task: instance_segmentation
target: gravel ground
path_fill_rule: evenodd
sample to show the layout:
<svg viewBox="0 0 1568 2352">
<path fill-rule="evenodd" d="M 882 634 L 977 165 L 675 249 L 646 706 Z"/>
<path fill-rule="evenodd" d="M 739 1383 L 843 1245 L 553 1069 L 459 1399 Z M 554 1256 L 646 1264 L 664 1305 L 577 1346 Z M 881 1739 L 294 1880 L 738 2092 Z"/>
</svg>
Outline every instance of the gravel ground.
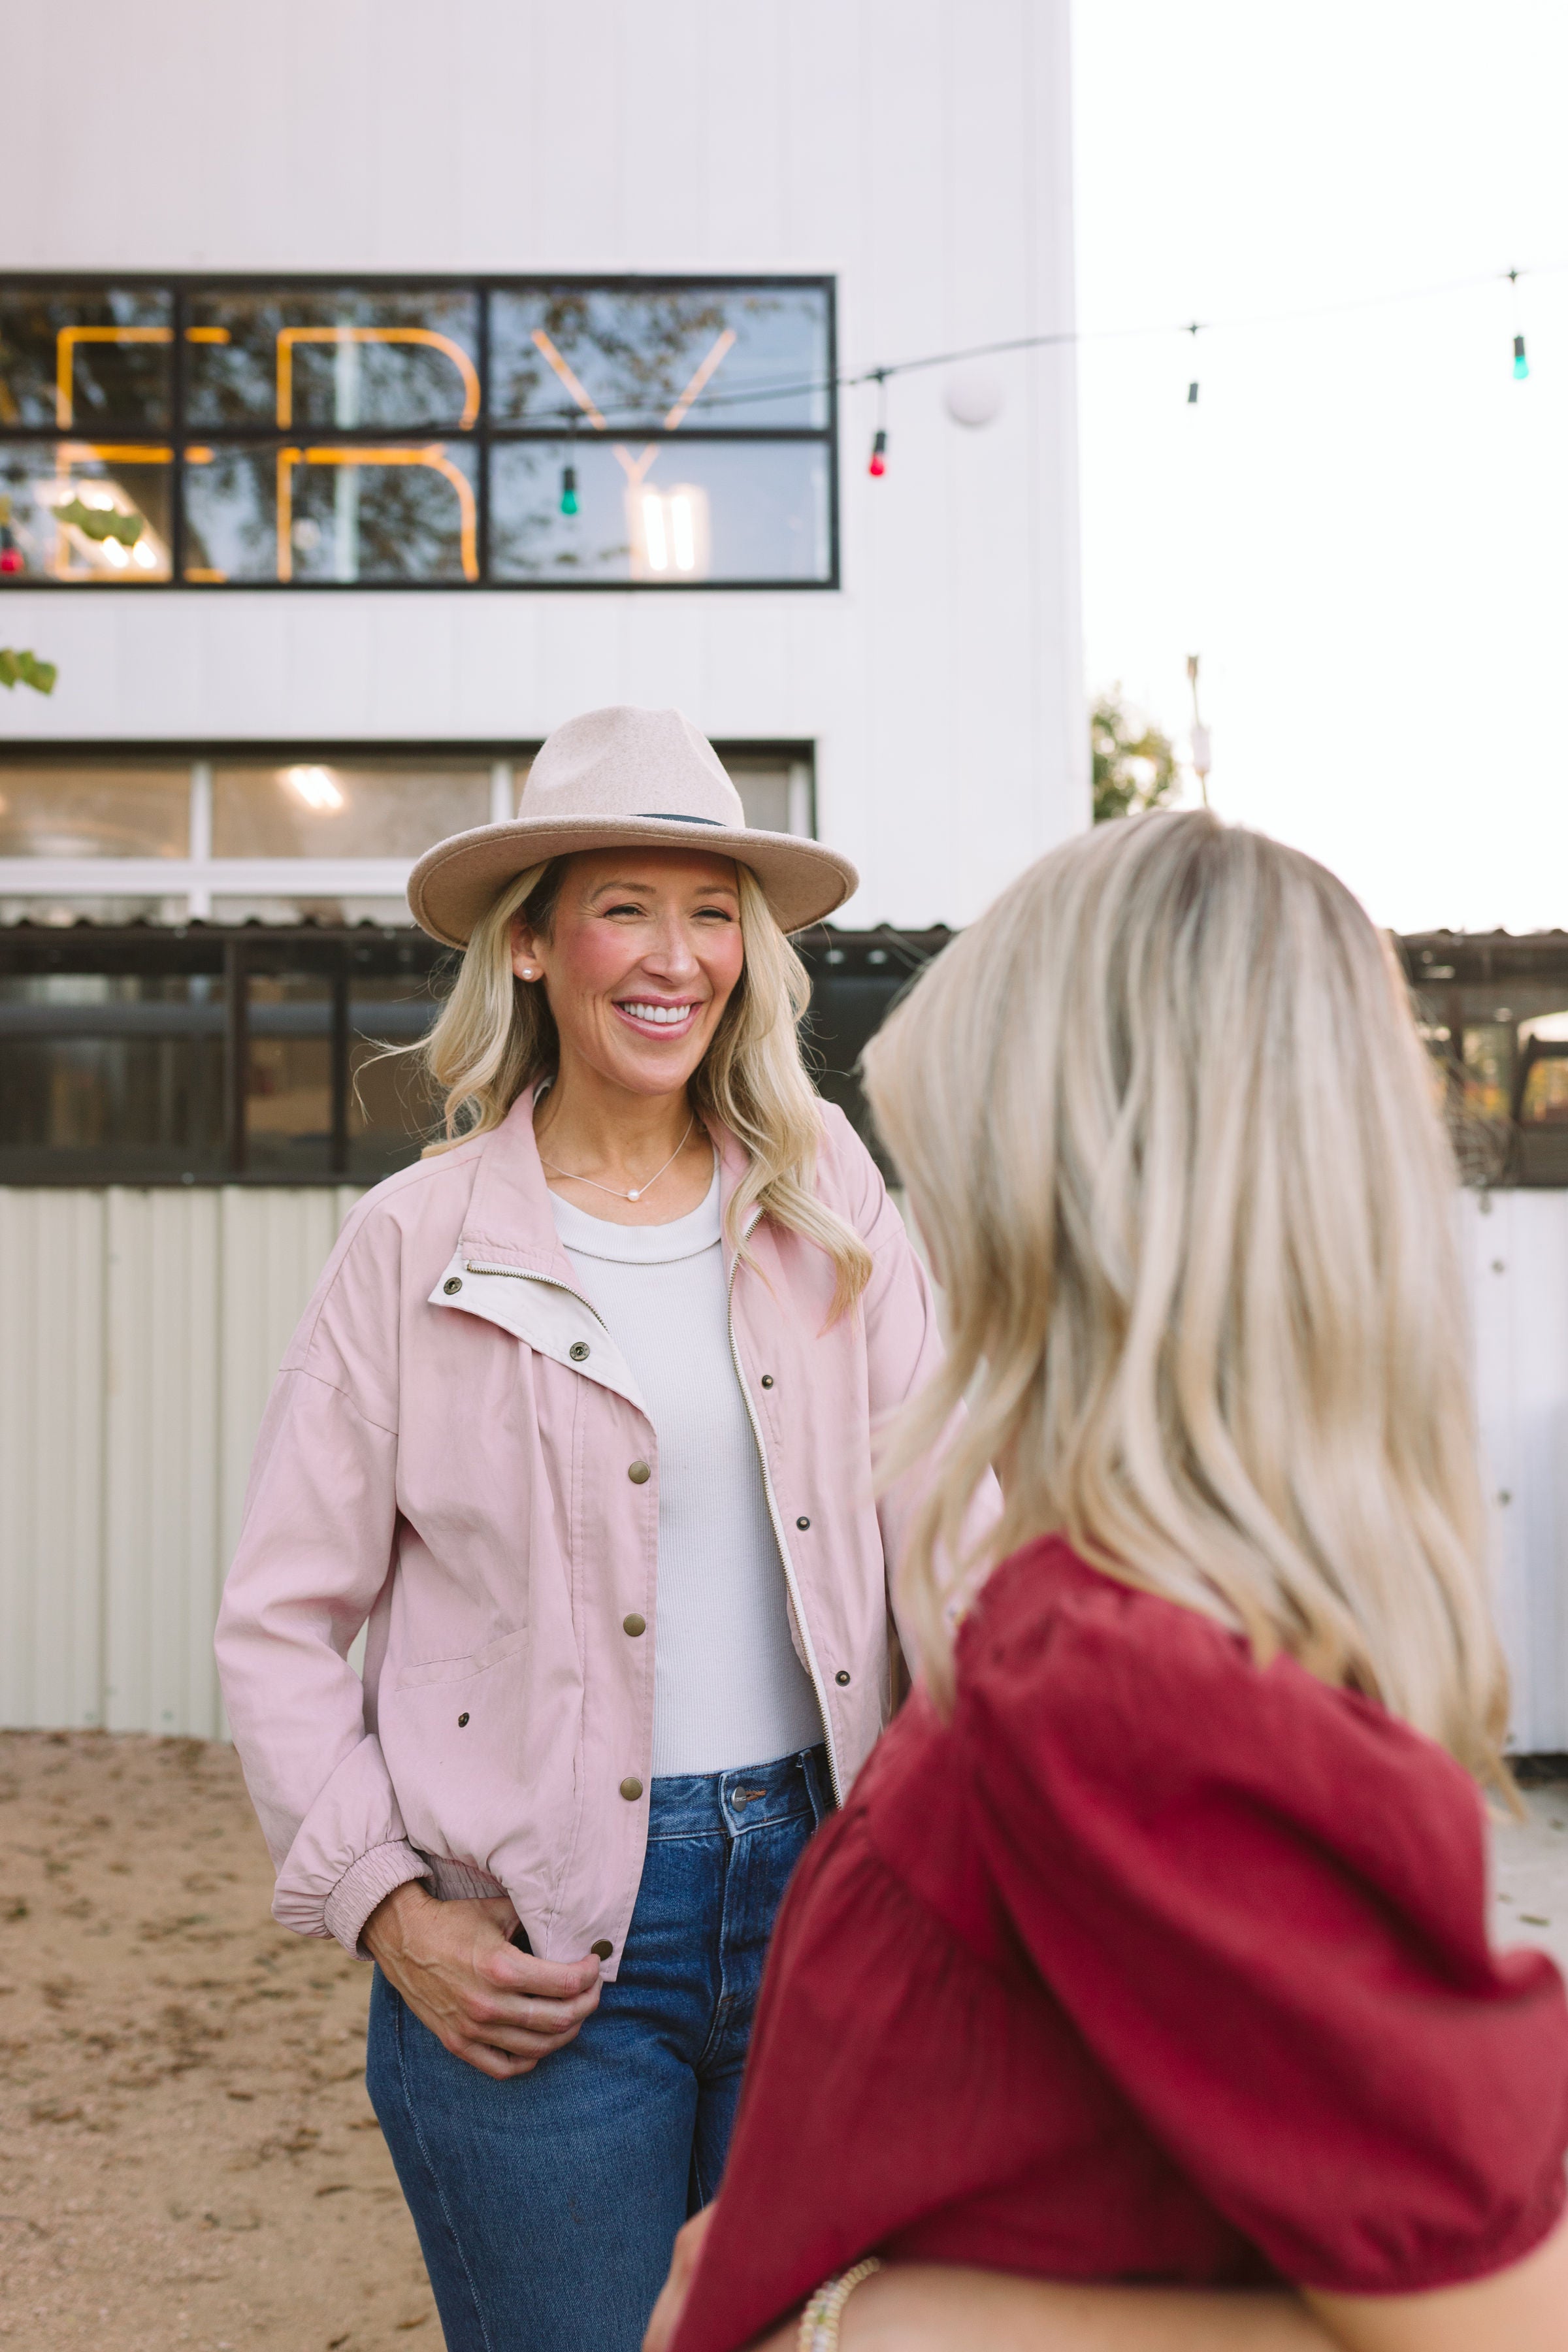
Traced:
<svg viewBox="0 0 1568 2352">
<path fill-rule="evenodd" d="M 201 1742 L 96 1734 L 0 1733 L 0 2340 L 36 2352 L 90 2345 L 95 2352 L 153 2352 L 184 2345 L 208 2352 L 385 2352 L 441 2344 L 417 2244 L 363 2086 L 363 2046 L 369 1973 L 331 1944 L 289 1937 L 269 1924 L 270 1874 L 231 1749 Z M 1568 1759 L 1526 1769 L 1529 1821 L 1498 1832 L 1494 1916 L 1501 1942 L 1540 1942 L 1568 1969 Z"/>
</svg>

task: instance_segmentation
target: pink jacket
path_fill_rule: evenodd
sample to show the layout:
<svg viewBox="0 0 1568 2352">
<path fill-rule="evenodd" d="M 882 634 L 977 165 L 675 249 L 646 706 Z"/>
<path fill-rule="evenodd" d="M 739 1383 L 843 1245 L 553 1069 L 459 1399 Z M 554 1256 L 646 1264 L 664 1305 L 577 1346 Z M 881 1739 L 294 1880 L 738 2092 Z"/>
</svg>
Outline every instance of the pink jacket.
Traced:
<svg viewBox="0 0 1568 2352">
<path fill-rule="evenodd" d="M 423 1875 L 444 1895 L 507 1894 L 540 1957 L 575 1958 L 598 1945 L 614 1979 L 640 1879 L 647 1824 L 657 1630 L 658 1441 L 628 1367 L 587 1300 L 558 1241 L 525 1095 L 498 1129 L 390 1178 L 354 1208 L 286 1356 L 258 1438 L 239 1546 L 228 1577 L 216 1640 L 223 1691 L 247 1783 L 279 1872 L 273 1916 L 300 1933 L 334 1936 L 353 1953 L 368 1914 L 399 1884 Z M 858 1310 L 828 1328 L 833 1267 L 820 1248 L 762 1222 L 750 1233 L 756 1265 L 730 1262 L 731 1350 L 759 1447 L 799 1646 L 820 1701 L 836 1790 L 847 1789 L 889 1712 L 887 1576 L 910 1497 L 872 1496 L 872 1425 L 933 1370 L 940 1346 L 926 1276 L 870 1158 L 838 1109 L 825 1106 L 816 1189 L 870 1246 L 876 1267 Z M 725 1203 L 746 1163 L 741 1145 L 718 1130 Z M 363 1685 L 347 1653 L 369 1619 Z"/>
</svg>

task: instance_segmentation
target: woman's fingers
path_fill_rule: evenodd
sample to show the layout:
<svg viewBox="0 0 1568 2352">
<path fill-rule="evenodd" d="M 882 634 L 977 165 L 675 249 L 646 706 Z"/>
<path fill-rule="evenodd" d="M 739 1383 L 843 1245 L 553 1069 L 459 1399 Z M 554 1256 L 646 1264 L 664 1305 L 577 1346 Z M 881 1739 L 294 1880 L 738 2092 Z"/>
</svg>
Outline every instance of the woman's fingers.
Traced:
<svg viewBox="0 0 1568 2352">
<path fill-rule="evenodd" d="M 500 1898 L 468 1898 L 442 1904 L 417 1888 L 398 1890 L 374 1916 L 366 1938 L 384 1972 L 422 2021 L 448 2051 L 499 2079 L 524 2072 L 573 2040 L 599 2001 L 600 1966 L 593 1954 L 570 1962 L 543 1961 L 509 1942 L 517 1916 L 510 1902 Z"/>
<path fill-rule="evenodd" d="M 514 2057 L 482 2043 L 458 2042 L 446 2044 L 451 2053 L 492 2079 L 500 2081 L 517 2078 L 531 2074 L 538 2063 L 537 2059 Z"/>
<path fill-rule="evenodd" d="M 455 2038 L 480 2042 L 497 2049 L 536 2059 L 548 2056 L 575 2039 L 582 2027 L 576 2023 L 559 2032 L 542 2033 L 515 2022 L 495 2021 L 473 2023 L 461 2017 L 456 2022 Z"/>
<path fill-rule="evenodd" d="M 480 1949 L 477 1957 L 478 1970 L 499 1989 L 525 1993 L 561 2002 L 586 2000 L 590 2009 L 596 2000 L 601 1972 L 599 1960 L 592 1954 L 570 1962 L 547 1961 L 523 1952 L 503 1938 L 489 1948 Z"/>
</svg>

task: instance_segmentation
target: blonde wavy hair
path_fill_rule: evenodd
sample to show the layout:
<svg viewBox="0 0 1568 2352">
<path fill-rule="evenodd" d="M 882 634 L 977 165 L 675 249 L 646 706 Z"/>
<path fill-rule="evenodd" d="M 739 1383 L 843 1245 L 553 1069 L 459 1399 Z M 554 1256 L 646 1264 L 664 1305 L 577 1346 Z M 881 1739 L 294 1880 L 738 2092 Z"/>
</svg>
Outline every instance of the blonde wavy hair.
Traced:
<svg viewBox="0 0 1568 2352">
<path fill-rule="evenodd" d="M 746 866 L 735 865 L 744 957 L 742 971 L 689 1088 L 693 1108 L 733 1132 L 749 1154 L 749 1164 L 731 1197 L 727 1213 L 731 1243 L 744 1256 L 748 1214 L 755 1205 L 777 1226 L 803 1236 L 827 1254 L 835 1268 L 834 1320 L 853 1307 L 870 1276 L 871 1255 L 855 1228 L 819 1201 L 814 1184 L 820 1129 L 820 1105 L 802 1059 L 799 1029 L 811 992 L 806 969 L 771 914 L 763 888 Z M 443 1134 L 426 1152 L 443 1150 L 499 1126 L 524 1089 L 556 1074 L 559 1037 L 542 985 L 521 982 L 511 970 L 513 924 L 520 916 L 539 934 L 549 937 L 570 857 L 530 868 L 504 887 L 476 925 L 443 1010 L 417 1050 L 444 1101 Z"/>
<path fill-rule="evenodd" d="M 1100 826 L 1041 860 L 931 966 L 865 1052 L 873 1112 L 904 1176 L 946 1295 L 951 1352 L 897 1431 L 886 1473 L 897 1476 L 933 1454 L 962 1402 L 966 1408 L 924 1497 L 903 1567 L 904 1597 L 939 1696 L 952 1693 L 951 1625 L 959 1585 L 986 1563 L 963 1559 L 964 1511 L 987 1467 L 1000 1469 L 1006 1504 L 986 1560 L 1054 1530 L 1104 1572 L 1240 1630 L 1261 1663 L 1282 1649 L 1323 1680 L 1364 1693 L 1438 1741 L 1479 1778 L 1505 1788 L 1506 1675 L 1489 1607 L 1486 1542 L 1454 1217 L 1456 1175 L 1404 986 L 1390 954 L 1350 892 L 1310 858 L 1201 812 L 1150 814 Z"/>
</svg>

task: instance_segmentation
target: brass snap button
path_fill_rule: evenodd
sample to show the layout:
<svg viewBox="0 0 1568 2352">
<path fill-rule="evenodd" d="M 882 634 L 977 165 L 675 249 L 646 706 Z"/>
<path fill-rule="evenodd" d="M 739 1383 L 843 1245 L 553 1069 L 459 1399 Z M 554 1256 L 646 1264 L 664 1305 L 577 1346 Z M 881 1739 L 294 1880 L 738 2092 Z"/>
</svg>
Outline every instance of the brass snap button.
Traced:
<svg viewBox="0 0 1568 2352">
<path fill-rule="evenodd" d="M 587 1360 L 591 1352 L 588 1343 L 579 1340 L 571 1344 L 568 1350 L 571 1360 L 579 1363 Z"/>
<path fill-rule="evenodd" d="M 643 1785 L 640 1780 L 635 1777 L 628 1776 L 619 1783 L 619 1792 L 626 1801 L 636 1801 L 643 1792 Z"/>
<path fill-rule="evenodd" d="M 835 1678 L 837 1684 L 841 1686 L 848 1685 L 851 1680 L 850 1673 L 847 1670 L 841 1669 L 837 1672 Z"/>
<path fill-rule="evenodd" d="M 458 1718 L 458 1727 L 466 1727 L 470 1719 L 468 1712 L 462 1712 Z"/>
<path fill-rule="evenodd" d="M 809 1529 L 811 1523 L 810 1518 L 805 1516 L 799 1516 L 796 1520 L 796 1528 L 803 1531 Z"/>
<path fill-rule="evenodd" d="M 602 1938 L 594 1942 L 590 1947 L 591 1953 L 603 1960 L 606 1960 L 612 1956 L 614 1948 L 613 1944 L 609 1939 Z"/>
<path fill-rule="evenodd" d="M 646 1461 L 640 1459 L 634 1462 L 628 1468 L 627 1475 L 631 1482 L 639 1486 L 647 1483 L 651 1475 L 650 1467 Z"/>
<path fill-rule="evenodd" d="M 623 1630 L 628 1636 L 638 1637 L 646 1631 L 646 1620 L 640 1613 L 633 1612 L 623 1619 Z"/>
<path fill-rule="evenodd" d="M 760 1385 L 765 1390 L 771 1390 L 774 1385 L 774 1381 L 773 1375 L 763 1375 Z"/>
<path fill-rule="evenodd" d="M 463 1286 L 460 1277 L 455 1276 L 450 1276 L 442 1285 L 444 1295 L 452 1296 L 461 1291 Z"/>
</svg>

